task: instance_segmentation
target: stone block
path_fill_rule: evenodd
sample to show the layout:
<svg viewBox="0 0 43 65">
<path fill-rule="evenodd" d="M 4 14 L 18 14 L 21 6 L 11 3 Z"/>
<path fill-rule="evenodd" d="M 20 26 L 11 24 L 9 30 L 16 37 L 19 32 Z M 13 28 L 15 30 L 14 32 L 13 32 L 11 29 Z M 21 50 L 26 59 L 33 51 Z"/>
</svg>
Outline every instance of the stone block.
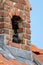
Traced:
<svg viewBox="0 0 43 65">
<path fill-rule="evenodd" d="M 24 22 L 22 23 L 23 27 L 30 28 L 31 27 L 29 23 L 26 23 Z"/>
<path fill-rule="evenodd" d="M 11 60 L 11 59 L 15 59 L 16 58 L 12 56 L 9 51 L 5 50 L 1 48 L 0 49 L 0 53 L 3 54 L 4 57 Z M 5 49 L 6 49 L 6 48 L 5 47 Z"/>
<path fill-rule="evenodd" d="M 18 57 L 23 58 L 29 60 L 31 60 L 31 51 L 28 51 L 16 48 L 15 47 L 7 46 L 8 49 L 14 57 Z M 13 50 L 13 51 L 12 52 L 12 50 Z"/>
<path fill-rule="evenodd" d="M 0 46 L 2 49 L 4 45 L 6 40 L 4 35 L 2 34 L 0 34 Z"/>
</svg>

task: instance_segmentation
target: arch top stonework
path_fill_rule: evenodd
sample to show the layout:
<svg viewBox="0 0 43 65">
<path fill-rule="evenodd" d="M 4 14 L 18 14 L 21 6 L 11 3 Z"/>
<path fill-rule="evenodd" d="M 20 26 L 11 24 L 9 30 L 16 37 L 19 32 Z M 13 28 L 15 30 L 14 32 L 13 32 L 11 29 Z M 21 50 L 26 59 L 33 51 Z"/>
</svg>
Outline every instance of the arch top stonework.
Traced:
<svg viewBox="0 0 43 65">
<path fill-rule="evenodd" d="M 20 17 L 23 21 L 26 19 L 26 14 L 25 16 L 24 11 L 19 10 L 21 9 L 16 8 L 12 8 L 9 13 L 9 15 L 11 18 L 15 15 Z"/>
<path fill-rule="evenodd" d="M 11 17 L 14 15 L 20 16 L 22 19 L 26 19 L 27 16 L 27 18 L 30 17 L 30 6 L 26 5 L 28 4 L 23 5 L 22 3 L 19 3 L 14 0 L 13 1 L 9 0 L 7 2 L 6 0 L 4 4 L 5 6 L 5 10 L 6 8 L 9 12 L 8 13 L 10 16 Z M 25 1 L 26 0 L 24 0 L 24 1 Z M 7 6 L 6 7 L 6 5 L 7 5 Z M 7 7 L 8 6 L 10 7 Z"/>
<path fill-rule="evenodd" d="M 25 16 L 29 17 L 30 15 L 30 8 L 31 10 L 30 5 L 28 5 L 27 1 L 23 0 L 4 0 L 3 1 L 2 0 L 3 4 L 4 7 L 2 8 L 6 11 L 7 9 L 7 11 L 6 15 L 3 16 L 5 16 L 9 14 L 12 18 L 13 15 L 18 15 L 19 16 L 23 19 L 27 17 Z M 24 3 L 25 3 L 25 4 L 24 5 Z"/>
</svg>

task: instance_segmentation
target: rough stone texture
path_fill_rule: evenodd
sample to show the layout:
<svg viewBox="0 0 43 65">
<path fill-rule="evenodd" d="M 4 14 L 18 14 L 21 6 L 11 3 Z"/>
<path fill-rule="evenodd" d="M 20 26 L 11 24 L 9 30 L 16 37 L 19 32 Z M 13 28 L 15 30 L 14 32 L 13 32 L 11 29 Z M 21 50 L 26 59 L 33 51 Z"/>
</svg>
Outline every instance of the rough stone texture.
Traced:
<svg viewBox="0 0 43 65">
<path fill-rule="evenodd" d="M 12 44 L 10 44 L 11 45 L 13 46 L 13 42 L 12 42 L 12 39 L 13 37 L 12 37 L 14 33 L 12 28 L 12 21 L 11 20 L 14 15 L 19 16 L 21 19 L 22 20 L 22 28 L 20 28 L 18 31 L 20 34 L 22 34 L 22 41 L 20 45 L 18 44 L 16 45 L 16 43 L 14 43 L 14 46 L 15 48 L 19 48 L 20 49 L 21 48 L 22 50 L 27 50 L 28 52 L 30 51 L 31 52 L 30 46 L 31 47 L 31 42 L 30 42 L 30 39 L 31 39 L 30 33 L 31 34 L 31 31 L 30 28 L 31 26 L 30 26 L 30 10 L 31 10 L 31 7 L 29 3 L 27 3 L 27 1 L 24 0 L 0 0 L 0 34 L 5 34 L 6 38 L 4 38 L 4 39 L 2 38 L 3 40 L 0 43 L 2 43 L 3 40 L 5 40 L 6 39 L 6 43 L 8 46 L 11 41 Z M 20 54 L 24 55 L 22 53 L 24 53 L 24 52 L 21 52 Z M 31 55 L 30 55 L 30 58 L 31 58 Z M 1 38 L 1 35 L 0 38 Z M 19 53 L 18 53 L 19 56 Z M 12 50 L 10 49 L 10 50 Z M 28 4 L 29 4 L 29 5 Z M 25 53 L 26 54 L 26 53 Z M 29 58 L 29 57 L 28 57 Z"/>
<path fill-rule="evenodd" d="M 0 47 L 3 48 L 4 42 L 4 35 L 0 35 Z"/>
<path fill-rule="evenodd" d="M 25 0 L 11 0 L 7 1 L 4 1 L 4 4 L 1 0 L 0 2 L 3 4 L 0 6 L 0 27 L 2 30 L 3 31 L 0 30 L 0 33 L 5 33 L 9 35 L 9 37 L 7 35 L 6 41 L 7 40 L 13 41 L 9 39 L 13 39 L 11 38 L 13 37 L 10 38 L 10 36 L 14 36 L 13 35 L 12 25 L 11 22 L 12 22 L 11 19 L 14 15 L 19 16 L 22 20 L 22 29 L 20 29 L 18 30 L 19 34 L 22 33 L 24 33 L 22 35 L 23 39 L 22 43 L 26 44 L 28 39 L 29 41 L 31 38 L 30 33 L 31 35 L 31 30 L 29 29 L 30 27 L 30 3 L 29 6 Z M 6 28 L 8 31 L 9 32 L 6 32 Z M 10 31 L 11 29 L 12 31 L 12 32 Z M 3 29 L 4 27 L 4 31 Z M 24 40 L 25 38 L 25 42 Z M 22 47 L 23 49 L 23 46 Z"/>
</svg>

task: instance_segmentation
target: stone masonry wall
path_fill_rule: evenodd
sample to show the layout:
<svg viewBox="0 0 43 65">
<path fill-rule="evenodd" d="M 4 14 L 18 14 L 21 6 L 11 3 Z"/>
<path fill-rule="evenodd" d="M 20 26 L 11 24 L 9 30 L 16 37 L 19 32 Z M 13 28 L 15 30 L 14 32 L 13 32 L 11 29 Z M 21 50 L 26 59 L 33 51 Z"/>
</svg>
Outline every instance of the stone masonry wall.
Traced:
<svg viewBox="0 0 43 65">
<path fill-rule="evenodd" d="M 31 6 L 29 4 L 31 3 L 26 4 L 28 3 L 24 0 L 3 0 L 5 1 L 1 0 L 0 1 L 0 34 L 5 34 L 6 36 L 6 41 L 7 45 L 8 43 L 13 46 L 17 47 L 17 48 L 21 48 L 25 50 L 30 50 L 31 48 L 31 42 L 30 41 L 31 37 L 31 33 L 30 26 L 31 28 L 30 23 L 30 14 Z M 22 31 L 23 35 L 22 39 L 23 37 L 23 40 L 21 44 L 15 44 L 13 45 L 12 40 L 13 31 L 12 28 L 11 19 L 14 15 L 19 16 L 20 16 L 22 20 L 23 32 Z M 21 31 L 21 30 L 20 29 L 20 31 Z"/>
</svg>

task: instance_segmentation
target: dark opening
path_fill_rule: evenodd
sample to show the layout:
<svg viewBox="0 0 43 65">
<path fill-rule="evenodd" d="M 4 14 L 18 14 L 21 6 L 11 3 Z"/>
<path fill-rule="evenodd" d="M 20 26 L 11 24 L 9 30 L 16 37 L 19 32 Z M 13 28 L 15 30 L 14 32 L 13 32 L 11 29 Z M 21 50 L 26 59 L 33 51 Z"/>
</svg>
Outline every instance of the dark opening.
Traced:
<svg viewBox="0 0 43 65">
<path fill-rule="evenodd" d="M 38 55 L 41 53 L 37 52 L 33 52 Z"/>
<path fill-rule="evenodd" d="M 20 39 L 17 31 L 19 28 L 18 23 L 22 21 L 20 17 L 18 16 L 13 16 L 11 20 L 12 22 L 12 28 L 14 31 L 13 40 L 12 41 L 17 43 L 21 43 L 21 39 Z"/>
</svg>

